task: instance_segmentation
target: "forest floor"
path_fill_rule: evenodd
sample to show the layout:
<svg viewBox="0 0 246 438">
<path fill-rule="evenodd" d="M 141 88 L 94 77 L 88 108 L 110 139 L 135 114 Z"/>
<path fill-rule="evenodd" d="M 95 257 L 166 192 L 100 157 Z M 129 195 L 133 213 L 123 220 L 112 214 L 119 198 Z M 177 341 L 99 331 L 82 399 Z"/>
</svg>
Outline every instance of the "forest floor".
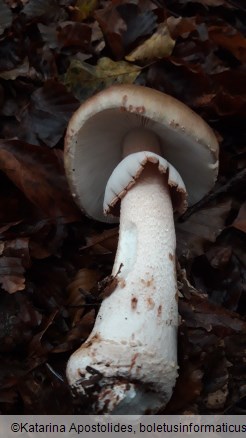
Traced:
<svg viewBox="0 0 246 438">
<path fill-rule="evenodd" d="M 154 88 L 177 98 L 194 110 L 214 129 L 220 145 L 220 168 L 217 182 L 208 196 L 177 220 L 177 246 L 180 326 L 179 331 L 179 378 L 172 398 L 165 411 L 169 413 L 221 413 L 246 414 L 246 191 L 246 122 L 246 47 L 245 30 L 246 14 L 244 0 L 102 0 L 0 0 L 0 264 L 0 411 L 4 414 L 66 414 L 90 412 L 90 405 L 72 399 L 65 376 L 66 363 L 70 355 L 90 334 L 99 305 L 105 277 L 110 276 L 118 237 L 118 228 L 87 219 L 74 203 L 68 188 L 63 165 L 63 150 L 64 136 L 69 119 L 80 103 L 97 92 L 115 83 L 134 83 Z"/>
</svg>

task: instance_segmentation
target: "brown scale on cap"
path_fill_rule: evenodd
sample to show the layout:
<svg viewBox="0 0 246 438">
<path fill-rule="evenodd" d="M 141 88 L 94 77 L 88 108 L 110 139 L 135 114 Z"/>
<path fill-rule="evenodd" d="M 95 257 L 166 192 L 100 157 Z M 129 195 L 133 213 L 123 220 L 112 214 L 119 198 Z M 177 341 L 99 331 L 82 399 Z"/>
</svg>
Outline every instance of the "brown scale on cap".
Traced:
<svg viewBox="0 0 246 438">
<path fill-rule="evenodd" d="M 131 307 L 134 311 L 137 307 L 138 300 L 137 297 L 133 296 L 135 297 L 132 297 L 131 302 Z"/>
<path fill-rule="evenodd" d="M 148 310 L 152 310 L 155 306 L 155 304 L 154 300 L 150 297 L 148 297 L 147 300 L 147 306 Z"/>
</svg>

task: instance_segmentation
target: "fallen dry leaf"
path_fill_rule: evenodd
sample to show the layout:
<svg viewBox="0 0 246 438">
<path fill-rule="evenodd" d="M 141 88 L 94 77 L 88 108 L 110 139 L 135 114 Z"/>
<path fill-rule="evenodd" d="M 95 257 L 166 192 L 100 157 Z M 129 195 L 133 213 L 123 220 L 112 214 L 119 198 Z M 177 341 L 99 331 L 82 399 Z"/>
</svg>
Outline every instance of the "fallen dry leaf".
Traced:
<svg viewBox="0 0 246 438">
<path fill-rule="evenodd" d="M 101 90 L 114 84 L 126 84 L 133 83 L 141 72 L 141 67 L 129 63 L 125 61 L 120 61 L 116 62 L 106 57 L 100 58 L 96 66 L 93 66 L 87 63 L 76 60 L 72 61 L 64 77 L 63 82 L 67 87 L 81 102 L 96 92 Z"/>
<path fill-rule="evenodd" d="M 83 341 L 87 339 L 87 338 L 91 332 L 94 325 L 95 319 L 95 310 L 93 309 L 87 313 L 74 324 L 67 334 L 63 339 L 64 342 L 53 348 L 53 353 L 58 353 L 71 350 L 79 347 Z"/>
<path fill-rule="evenodd" d="M 3 289 L 11 294 L 25 289 L 25 273 L 26 269 L 30 267 L 31 263 L 29 251 L 29 238 L 18 238 L 11 241 L 6 241 L 1 245 L 0 252 L 0 283 Z"/>
<path fill-rule="evenodd" d="M 42 320 L 42 315 L 38 310 L 34 308 L 33 304 L 29 298 L 22 292 L 13 294 L 13 295 L 1 293 L 0 331 L 0 352 L 5 353 L 17 348 L 22 345 L 26 345 L 32 338 L 33 330 L 38 330 L 40 324 Z M 1 376 L 3 370 L 1 370 L 0 375 Z"/>
<path fill-rule="evenodd" d="M 103 32 L 106 41 L 113 53 L 116 59 L 121 59 L 124 57 L 126 50 L 140 38 L 146 36 L 151 35 L 157 26 L 157 16 L 149 9 L 141 11 L 139 5 L 128 2 L 120 2 L 118 5 L 117 2 L 109 4 L 106 8 L 95 11 L 95 16 Z"/>
<path fill-rule="evenodd" d="M 67 48 L 71 47 L 73 48 L 78 48 L 79 50 L 88 52 L 90 47 L 91 35 L 91 28 L 87 25 L 81 23 L 77 23 L 66 21 L 57 26 L 57 36 L 58 46 L 62 48 Z"/>
<path fill-rule="evenodd" d="M 49 80 L 44 83 L 43 87 L 36 89 L 31 95 L 30 102 L 25 107 L 19 116 L 21 125 L 18 135 L 19 139 L 27 141 L 29 143 L 40 145 L 44 142 L 51 147 L 56 145 L 64 134 L 67 123 L 72 114 L 78 107 L 79 103 L 72 94 L 68 92 L 63 84 L 53 80 Z M 29 126 L 31 124 L 33 128 L 30 133 Z"/>
<path fill-rule="evenodd" d="M 34 76 L 34 70 L 32 70 L 32 74 L 31 75 L 30 67 L 29 63 L 28 58 L 25 58 L 22 64 L 18 65 L 19 66 L 15 68 L 10 70 L 0 72 L 0 76 L 2 79 L 9 80 L 14 80 L 18 77 L 20 76 L 25 77 L 29 77 Z"/>
<path fill-rule="evenodd" d="M 86 237 L 86 244 L 81 247 L 82 250 L 93 248 L 93 250 L 96 254 L 97 252 L 104 253 L 111 252 L 115 253 L 117 249 L 118 238 L 118 234 L 119 232 L 118 227 L 103 231 L 102 233 L 97 233 Z"/>
<path fill-rule="evenodd" d="M 175 41 L 171 37 L 166 23 L 161 23 L 158 27 L 157 31 L 148 39 L 131 52 L 129 55 L 125 56 L 126 61 L 135 62 L 148 63 L 156 59 L 164 58 L 170 56 L 172 52 L 175 45 Z"/>
<path fill-rule="evenodd" d="M 209 26 L 209 37 L 219 46 L 224 48 L 228 50 L 239 60 L 243 63 L 246 61 L 246 38 L 239 32 L 231 26 Z"/>
<path fill-rule="evenodd" d="M 187 0 L 181 0 L 181 3 L 189 2 L 194 3 L 199 3 L 205 6 L 216 7 L 223 5 L 227 6 L 227 1 L 225 0 Z"/>
<path fill-rule="evenodd" d="M 1 12 L 0 17 L 0 36 L 4 31 L 4 30 L 10 26 L 11 26 L 12 22 L 12 13 L 10 9 L 3 0 L 0 0 L 0 8 Z"/>
<path fill-rule="evenodd" d="M 97 270 L 83 268 L 78 271 L 75 277 L 72 281 L 67 287 L 68 298 L 67 299 L 67 304 L 70 316 L 73 322 L 73 325 L 77 325 L 82 316 L 89 307 L 94 305 L 96 301 L 96 297 L 90 293 L 92 289 L 96 287 L 97 283 L 101 277 L 101 273 Z"/>
<path fill-rule="evenodd" d="M 72 10 L 72 17 L 73 17 L 75 21 L 81 21 L 87 19 L 93 12 L 97 7 L 98 5 L 98 0 L 77 0 Z"/>
<path fill-rule="evenodd" d="M 196 30 L 197 26 L 196 19 L 195 17 L 188 17 L 190 18 L 183 17 L 179 17 L 169 16 L 166 21 L 168 29 L 172 38 L 175 40 L 180 36 L 184 37 L 182 38 L 187 38 L 191 32 Z"/>
<path fill-rule="evenodd" d="M 0 168 L 25 195 L 28 199 L 50 217 L 55 217 L 62 222 L 75 220 L 79 217 L 79 213 L 70 195 L 62 164 L 54 152 L 46 148 L 41 149 L 36 146 L 16 140 L 0 140 Z"/>
<path fill-rule="evenodd" d="M 232 226 L 245 233 L 246 233 L 246 202 L 244 202 L 241 206 L 238 214 L 234 221 L 233 220 Z"/>
<path fill-rule="evenodd" d="M 179 309 L 182 317 L 186 322 L 187 326 L 193 328 L 198 327 L 203 329 L 209 332 L 213 329 L 213 333 L 220 337 L 224 337 L 229 335 L 235 332 L 239 333 L 242 332 L 246 333 L 246 322 L 242 319 L 235 313 L 229 311 L 225 309 L 220 306 L 215 305 L 204 298 L 194 295 L 192 298 L 192 306 L 187 302 L 180 300 L 180 304 Z"/>
<path fill-rule="evenodd" d="M 24 276 L 25 270 L 21 262 L 21 259 L 17 257 L 10 257 L 0 256 L 0 281 L 2 288 L 11 294 L 25 289 L 25 278 Z"/>
<path fill-rule="evenodd" d="M 204 253 L 204 244 L 207 242 L 214 242 L 222 230 L 225 224 L 225 219 L 229 212 L 231 207 L 231 202 L 229 201 L 218 203 L 215 206 L 202 209 L 194 213 L 184 222 L 177 222 L 176 226 L 177 244 L 177 251 L 179 256 L 183 255 L 187 258 L 191 258 L 195 256 L 198 256 Z"/>
<path fill-rule="evenodd" d="M 33 20 L 39 18 L 47 22 L 54 20 L 56 21 L 64 19 L 66 17 L 66 13 L 64 9 L 60 8 L 59 3 L 55 0 L 30 0 L 24 7 L 22 11 L 28 20 Z"/>
</svg>

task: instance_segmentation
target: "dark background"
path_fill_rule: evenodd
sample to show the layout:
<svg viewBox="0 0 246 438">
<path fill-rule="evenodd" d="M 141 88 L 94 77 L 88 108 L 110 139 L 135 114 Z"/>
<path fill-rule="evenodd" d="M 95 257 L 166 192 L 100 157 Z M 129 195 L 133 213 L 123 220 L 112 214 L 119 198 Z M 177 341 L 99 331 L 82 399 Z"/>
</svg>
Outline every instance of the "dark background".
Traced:
<svg viewBox="0 0 246 438">
<path fill-rule="evenodd" d="M 246 76 L 245 71 L 246 49 L 245 28 L 246 16 L 244 0 L 112 1 L 0 0 L 0 286 L 0 411 L 4 414 L 65 414 L 90 412 L 90 402 L 86 400 L 72 400 L 65 378 L 66 362 L 72 352 L 86 339 L 92 327 L 105 284 L 110 284 L 110 275 L 117 242 L 117 228 L 94 222 L 84 217 L 72 202 L 63 169 L 63 138 L 69 118 L 81 101 L 113 83 L 136 83 L 154 88 L 178 98 L 202 116 L 215 131 L 220 144 L 220 174 L 213 191 L 198 205 L 191 209 L 177 222 L 179 307 L 180 314 L 179 353 L 180 376 L 172 399 L 164 412 L 171 413 L 246 413 L 246 323 L 245 319 L 246 297 L 246 218 L 245 185 L 246 180 L 245 117 Z"/>
</svg>

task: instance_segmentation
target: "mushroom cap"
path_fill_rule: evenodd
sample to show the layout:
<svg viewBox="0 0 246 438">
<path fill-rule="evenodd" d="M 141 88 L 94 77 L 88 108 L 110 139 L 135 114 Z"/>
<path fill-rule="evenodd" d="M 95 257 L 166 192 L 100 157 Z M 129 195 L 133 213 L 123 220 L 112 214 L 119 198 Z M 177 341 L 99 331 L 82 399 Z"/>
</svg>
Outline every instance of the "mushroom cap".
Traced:
<svg viewBox="0 0 246 438">
<path fill-rule="evenodd" d="M 188 205 L 192 205 L 199 201 L 212 187 L 217 177 L 218 171 L 218 143 L 213 131 L 202 118 L 181 102 L 170 96 L 153 89 L 136 85 L 116 85 L 102 91 L 84 102 L 73 115 L 68 125 L 65 140 L 65 152 L 64 156 L 66 173 L 73 197 L 82 210 L 90 217 L 103 222 L 117 222 L 119 218 L 105 217 L 103 210 L 103 204 L 105 188 L 108 180 L 113 171 L 122 159 L 122 147 L 125 136 L 133 129 L 144 127 L 152 131 L 158 136 L 162 156 L 175 167 L 182 177 L 188 193 Z"/>
</svg>

